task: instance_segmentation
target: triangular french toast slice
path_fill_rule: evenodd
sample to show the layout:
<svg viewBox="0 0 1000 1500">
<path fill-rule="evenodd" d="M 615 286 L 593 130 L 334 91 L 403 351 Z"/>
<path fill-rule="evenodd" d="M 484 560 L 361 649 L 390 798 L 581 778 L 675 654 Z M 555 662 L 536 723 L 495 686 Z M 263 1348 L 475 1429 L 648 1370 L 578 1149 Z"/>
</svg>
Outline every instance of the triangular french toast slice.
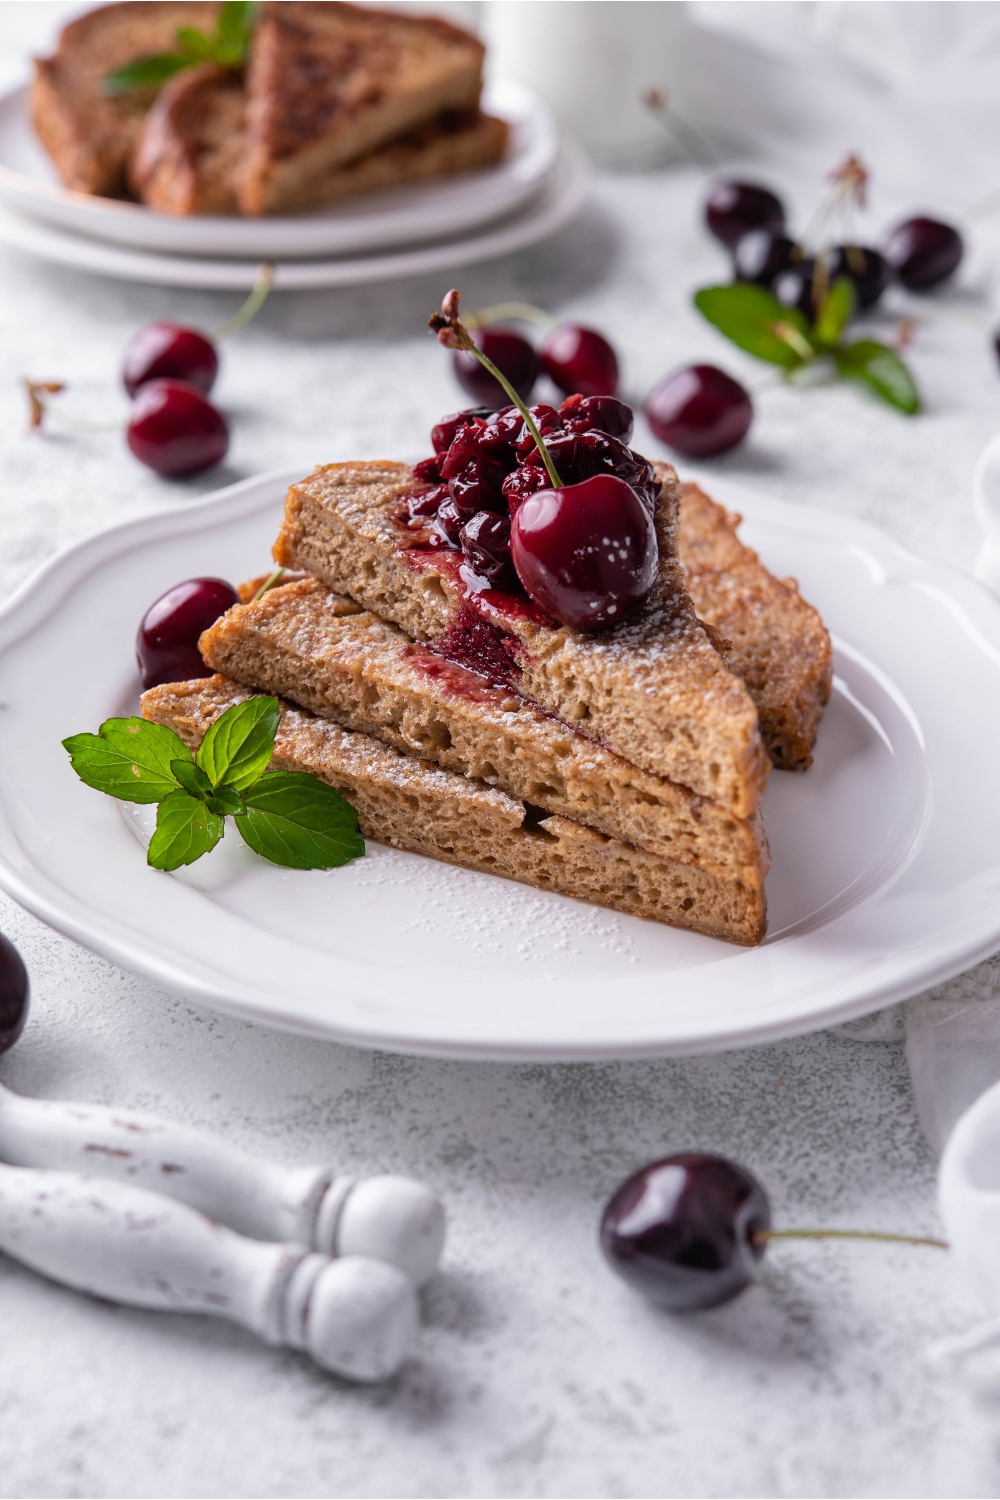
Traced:
<svg viewBox="0 0 1000 1500">
<path fill-rule="evenodd" d="M 35 77 L 31 86 L 30 105 L 33 127 L 52 159 L 66 188 L 109 197 L 124 192 L 127 162 L 153 98 L 153 91 L 139 88 L 112 98 L 103 87 L 108 74 L 140 58 L 174 50 L 178 28 L 187 27 L 213 34 L 221 5 L 193 0 L 166 0 L 162 3 L 143 3 L 139 0 L 96 7 L 63 27 L 54 56 L 35 60 Z"/>
<path fill-rule="evenodd" d="M 345 3 L 317 3 L 313 0 L 261 4 L 247 74 L 247 152 L 239 194 L 240 211 L 249 215 L 285 212 L 325 200 L 327 180 L 340 168 L 447 110 L 466 110 L 478 107 L 485 50 L 476 38 L 440 19 L 370 9 Z"/>
<path fill-rule="evenodd" d="M 355 808 L 365 837 L 453 864 L 496 875 L 742 945 L 759 944 L 766 928 L 760 893 L 733 880 L 637 848 L 559 816 L 545 816 L 496 789 L 398 750 L 284 703 L 271 769 L 308 772 L 338 789 Z M 227 708 L 251 695 L 249 690 L 219 674 L 211 678 L 155 687 L 142 695 L 142 716 L 173 728 L 188 745 L 197 747 L 207 729 Z"/>
<path fill-rule="evenodd" d="M 631 620 L 595 636 L 552 623 L 525 597 L 483 587 L 463 566 L 462 554 L 435 547 L 430 531 L 410 521 L 403 497 L 423 488 L 405 463 L 377 462 L 326 465 L 290 488 L 274 556 L 279 565 L 307 570 L 418 640 L 435 642 L 448 657 L 508 685 L 589 738 L 604 744 L 633 765 L 716 801 L 743 820 L 754 814 L 770 767 L 759 733 L 756 708 L 744 685 L 728 671 L 707 627 L 700 622 L 685 585 L 676 542 L 679 485 L 672 469 L 664 472 L 657 512 L 660 557 L 659 576 L 646 602 Z"/>
<path fill-rule="evenodd" d="M 647 774 L 535 707 L 522 697 L 410 640 L 402 631 L 325 587 L 318 579 L 308 577 L 269 590 L 258 599 L 233 607 L 202 635 L 198 648 L 207 666 L 251 688 L 281 696 L 314 713 L 498 789 L 545 812 L 557 814 L 664 857 L 692 864 L 761 892 L 769 861 L 760 817 L 745 821 L 684 787 Z"/>
</svg>

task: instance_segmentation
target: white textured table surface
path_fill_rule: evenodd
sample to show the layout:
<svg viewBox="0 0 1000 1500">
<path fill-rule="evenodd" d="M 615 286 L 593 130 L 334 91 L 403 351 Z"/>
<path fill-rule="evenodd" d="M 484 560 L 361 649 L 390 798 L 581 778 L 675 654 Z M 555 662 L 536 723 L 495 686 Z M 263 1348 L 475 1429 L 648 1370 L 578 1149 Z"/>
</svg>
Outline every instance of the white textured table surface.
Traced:
<svg viewBox="0 0 1000 1500">
<path fill-rule="evenodd" d="M 446 1198 L 452 1227 L 443 1271 L 429 1289 L 419 1358 L 382 1390 L 353 1389 L 223 1323 L 129 1312 L 84 1299 L 0 1260 L 0 1494 L 5 1496 L 568 1495 L 992 1495 L 1000 1483 L 989 1425 L 920 1360 L 931 1339 L 969 1326 L 974 1312 L 939 1252 L 824 1244 L 772 1248 L 761 1284 L 732 1306 L 681 1321 L 654 1313 L 603 1270 L 594 1239 L 601 1203 L 622 1177 L 649 1157 L 683 1147 L 723 1151 L 751 1165 L 771 1191 L 779 1223 L 828 1222 L 934 1233 L 934 1164 L 916 1120 L 900 1045 L 862 1045 L 831 1033 L 709 1059 L 561 1067 L 462 1065 L 362 1053 L 276 1034 L 197 1010 L 94 958 L 0 898 L 0 925 L 24 952 L 35 989 L 30 1030 L 0 1065 L 2 1081 L 24 1092 L 142 1106 L 214 1129 L 251 1150 L 365 1171 L 401 1170 L 427 1178 Z M 185 484 L 166 484 L 133 464 L 116 435 L 26 437 L 19 376 L 66 379 L 90 408 L 118 409 L 115 368 L 126 337 L 151 316 L 218 325 L 237 299 L 113 284 L 0 254 L 0 537 L 0 588 L 6 593 L 57 548 L 118 519 L 184 503 L 194 494 L 268 467 L 421 450 L 429 423 L 458 403 L 446 362 L 422 326 L 445 286 L 440 278 L 358 291 L 276 297 L 228 351 L 217 395 L 233 418 L 234 442 L 226 469 Z M 928 412 L 910 423 L 843 389 L 767 392 L 750 442 L 719 467 L 784 499 L 867 517 L 918 549 L 968 566 L 977 542 L 968 495 L 972 469 L 1000 414 L 1000 376 L 982 328 L 950 316 L 923 330 L 913 356 Z M 460 276 L 469 307 L 517 296 L 606 328 L 624 354 L 627 392 L 639 396 L 668 368 L 698 356 L 762 377 L 689 310 L 689 289 L 722 274 L 722 261 L 696 226 L 697 179 L 684 172 L 603 179 L 584 218 L 550 244 Z M 985 309 L 1000 248 L 981 232 L 957 303 Z M 949 994 L 993 992 L 1000 972 L 988 965 L 947 987 Z M 798 191 L 803 217 L 818 196 L 820 168 Z M 901 206 L 876 193 L 875 228 Z"/>
</svg>

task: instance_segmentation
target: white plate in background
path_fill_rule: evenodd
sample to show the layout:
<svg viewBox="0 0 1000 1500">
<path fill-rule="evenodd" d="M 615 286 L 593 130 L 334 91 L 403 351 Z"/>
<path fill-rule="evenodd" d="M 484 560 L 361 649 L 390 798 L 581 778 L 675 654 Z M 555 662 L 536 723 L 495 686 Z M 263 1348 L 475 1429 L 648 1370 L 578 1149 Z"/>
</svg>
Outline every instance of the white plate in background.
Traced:
<svg viewBox="0 0 1000 1500">
<path fill-rule="evenodd" d="M 837 642 L 837 684 L 808 774 L 773 773 L 763 809 L 774 856 L 768 883 L 771 929 L 760 949 L 743 949 L 371 843 L 365 858 L 331 872 L 288 872 L 260 861 L 211 857 L 178 877 L 149 870 L 120 806 L 77 781 L 60 739 L 135 708 L 138 687 L 131 648 L 137 621 L 151 600 L 181 578 L 202 574 L 247 578 L 266 568 L 289 473 L 247 480 L 192 506 L 122 524 L 69 550 L 42 569 L 0 613 L 0 884 L 29 909 L 94 950 L 175 993 L 260 1021 L 365 1046 L 468 1057 L 560 1059 L 690 1052 L 744 1045 L 849 1019 L 941 982 L 1000 945 L 1000 803 L 995 795 L 996 744 L 1000 741 L 1000 605 L 975 582 L 939 564 L 920 560 L 868 525 L 770 500 L 721 480 L 710 485 L 721 501 L 745 514 L 744 535 L 778 575 L 794 574 L 828 621 Z"/>
<path fill-rule="evenodd" d="M 155 212 L 144 206 L 64 189 L 52 162 L 32 131 L 27 108 L 27 87 L 18 88 L 0 97 L 0 200 L 20 212 L 58 228 L 124 248 L 165 254 L 249 259 L 296 259 L 353 255 L 460 237 L 517 211 L 541 187 L 556 162 L 560 147 L 559 130 L 547 109 L 522 86 L 501 80 L 486 86 L 483 108 L 507 120 L 512 130 L 508 149 L 501 163 L 477 171 L 358 196 L 304 213 L 250 219 L 233 216 L 175 216 Z"/>
</svg>

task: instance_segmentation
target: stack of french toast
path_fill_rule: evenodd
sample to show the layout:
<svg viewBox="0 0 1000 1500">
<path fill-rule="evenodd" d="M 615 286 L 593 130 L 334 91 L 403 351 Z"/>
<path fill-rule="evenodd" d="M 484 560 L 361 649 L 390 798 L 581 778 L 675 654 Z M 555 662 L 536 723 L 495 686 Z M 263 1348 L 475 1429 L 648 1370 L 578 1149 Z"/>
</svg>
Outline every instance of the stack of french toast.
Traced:
<svg viewBox="0 0 1000 1500">
<path fill-rule="evenodd" d="M 475 37 L 437 18 L 418 17 L 323 0 L 259 4 L 243 63 L 226 67 L 212 60 L 184 67 L 163 83 L 109 91 L 109 84 L 127 66 L 176 51 L 178 34 L 214 35 L 223 6 L 198 0 L 130 1 L 97 8 L 64 27 L 54 56 L 37 60 L 31 96 L 32 123 L 67 188 L 107 197 L 134 197 L 160 213 L 275 215 L 303 210 L 357 194 L 484 167 L 499 161 L 507 145 L 508 125 L 480 110 L 484 49 Z"/>
<path fill-rule="evenodd" d="M 171 726 L 193 748 L 224 709 L 258 691 L 283 700 L 273 767 L 308 771 L 339 789 L 355 807 L 367 838 L 739 944 L 758 944 L 766 932 L 765 878 L 770 860 L 760 808 L 768 772 L 806 769 L 831 681 L 831 647 L 821 619 L 791 580 L 774 578 L 736 535 L 738 520 L 664 464 L 652 466 L 660 573 L 636 615 L 600 633 L 583 633 L 544 616 L 515 582 L 492 588 L 447 539 L 429 508 L 437 459 L 416 467 L 392 461 L 326 465 L 290 488 L 273 558 L 287 573 L 264 593 L 257 578 L 239 589 L 242 600 L 201 637 L 200 650 L 214 677 L 152 688 L 141 699 L 144 717 Z"/>
</svg>

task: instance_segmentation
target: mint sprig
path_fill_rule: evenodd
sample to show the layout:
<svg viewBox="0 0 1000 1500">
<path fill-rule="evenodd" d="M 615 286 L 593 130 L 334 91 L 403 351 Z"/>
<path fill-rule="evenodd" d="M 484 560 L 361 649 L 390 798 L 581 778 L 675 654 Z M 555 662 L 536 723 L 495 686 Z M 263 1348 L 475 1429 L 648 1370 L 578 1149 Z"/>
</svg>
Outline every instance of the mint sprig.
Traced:
<svg viewBox="0 0 1000 1500">
<path fill-rule="evenodd" d="M 183 27 L 176 32 L 174 51 L 135 59 L 105 77 L 103 87 L 106 94 L 115 96 L 141 88 L 158 87 L 180 71 L 210 61 L 227 71 L 242 68 L 247 60 L 256 17 L 257 5 L 254 0 L 228 0 L 221 8 L 217 28 L 212 36 L 193 28 Z"/>
<path fill-rule="evenodd" d="M 268 772 L 280 717 L 278 699 L 256 695 L 227 709 L 207 732 L 194 755 L 173 730 L 140 718 L 107 719 L 97 734 L 81 733 L 62 741 L 77 775 L 90 787 L 122 800 L 158 805 L 156 828 L 146 858 L 152 867 L 167 871 L 192 863 L 216 846 L 223 834 L 225 816 L 233 816 L 237 830 L 252 849 L 273 863 L 297 869 L 335 868 L 365 853 L 355 810 L 334 788 L 304 772 Z"/>
<path fill-rule="evenodd" d="M 818 361 L 827 360 L 839 378 L 861 382 L 879 398 L 904 414 L 913 415 L 920 410 L 920 398 L 913 376 L 899 355 L 887 346 L 869 338 L 847 344 L 842 336 L 855 311 L 855 290 L 849 278 L 841 277 L 825 293 L 813 324 L 798 309 L 785 307 L 767 290 L 748 282 L 704 288 L 695 294 L 694 303 L 703 316 L 736 345 L 760 360 L 782 367 L 787 377 Z"/>
</svg>

